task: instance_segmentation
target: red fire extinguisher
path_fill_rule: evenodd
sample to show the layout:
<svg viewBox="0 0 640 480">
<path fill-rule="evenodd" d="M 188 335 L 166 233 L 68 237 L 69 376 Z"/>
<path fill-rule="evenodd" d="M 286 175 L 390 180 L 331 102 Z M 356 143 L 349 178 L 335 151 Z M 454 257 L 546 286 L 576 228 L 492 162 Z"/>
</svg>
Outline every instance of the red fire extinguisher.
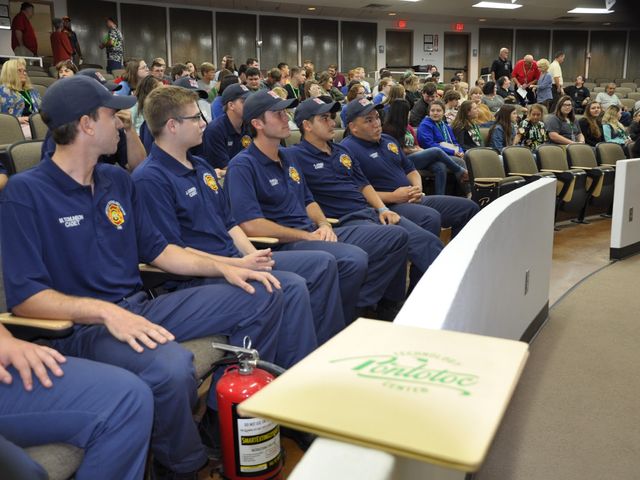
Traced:
<svg viewBox="0 0 640 480">
<path fill-rule="evenodd" d="M 251 348 L 251 341 L 245 337 L 244 348 L 214 343 L 213 347 L 235 353 L 238 364 L 228 367 L 216 386 L 223 460 L 223 477 L 229 480 L 239 480 L 249 478 L 253 480 L 276 480 L 282 478 L 282 466 L 283 462 L 279 425 L 265 419 L 244 417 L 238 414 L 237 405 L 275 379 L 271 373 L 257 367 L 259 360 L 258 352 Z"/>
</svg>

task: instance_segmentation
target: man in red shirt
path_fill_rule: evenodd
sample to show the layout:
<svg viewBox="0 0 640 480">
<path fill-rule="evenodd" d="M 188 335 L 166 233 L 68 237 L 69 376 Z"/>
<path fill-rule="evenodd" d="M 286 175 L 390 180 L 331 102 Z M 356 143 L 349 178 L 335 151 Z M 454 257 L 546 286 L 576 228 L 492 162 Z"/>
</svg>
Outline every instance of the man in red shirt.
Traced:
<svg viewBox="0 0 640 480">
<path fill-rule="evenodd" d="M 37 56 L 37 51 L 38 47 L 35 32 L 30 20 L 34 13 L 34 5 L 27 2 L 23 2 L 19 13 L 14 18 L 11 25 L 12 35 L 12 49 L 16 55 L 29 56 Z"/>
<path fill-rule="evenodd" d="M 68 35 L 63 29 L 63 20 L 55 17 L 52 22 L 54 29 L 50 37 L 53 57 L 54 61 L 54 65 L 56 65 L 60 62 L 66 60 L 71 60 L 74 50 Z"/>
<path fill-rule="evenodd" d="M 512 79 L 514 83 L 514 88 L 517 93 L 516 97 L 522 105 L 536 102 L 535 90 L 531 87 L 536 84 L 540 75 L 540 74 L 537 64 L 534 60 L 532 55 L 526 55 L 523 59 L 518 61 L 515 65 L 512 72 Z M 517 91 L 521 88 L 526 89 L 526 94 L 524 96 Z"/>
</svg>

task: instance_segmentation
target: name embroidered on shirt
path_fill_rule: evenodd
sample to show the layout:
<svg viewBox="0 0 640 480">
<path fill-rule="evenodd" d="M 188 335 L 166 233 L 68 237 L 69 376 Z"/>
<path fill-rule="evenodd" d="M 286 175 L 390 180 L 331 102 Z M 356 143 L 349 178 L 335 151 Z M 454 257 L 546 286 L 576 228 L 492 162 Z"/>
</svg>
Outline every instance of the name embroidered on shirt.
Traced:
<svg viewBox="0 0 640 480">
<path fill-rule="evenodd" d="M 185 191 L 186 196 L 187 196 L 191 198 L 197 195 L 198 193 L 197 189 L 196 187 L 192 187 Z"/>
<path fill-rule="evenodd" d="M 314 169 L 319 170 L 317 169 L 322 169 L 324 167 L 324 163 L 322 162 L 318 162 L 320 163 L 316 163 L 313 165 Z"/>
<path fill-rule="evenodd" d="M 231 147 L 232 145 L 233 147 L 233 140 L 229 140 L 228 142 L 227 140 L 227 146 Z"/>
<path fill-rule="evenodd" d="M 279 183 L 278 179 L 274 178 L 272 179 L 270 179 L 269 182 L 272 187 L 277 186 Z"/>
<path fill-rule="evenodd" d="M 378 157 L 378 153 L 377 152 L 373 152 L 375 153 L 370 154 L 370 158 L 376 158 Z"/>
<path fill-rule="evenodd" d="M 58 219 L 60 224 L 64 224 L 65 228 L 70 228 L 75 227 L 80 225 L 81 221 L 85 220 L 83 215 L 72 215 L 74 216 L 62 217 Z"/>
</svg>

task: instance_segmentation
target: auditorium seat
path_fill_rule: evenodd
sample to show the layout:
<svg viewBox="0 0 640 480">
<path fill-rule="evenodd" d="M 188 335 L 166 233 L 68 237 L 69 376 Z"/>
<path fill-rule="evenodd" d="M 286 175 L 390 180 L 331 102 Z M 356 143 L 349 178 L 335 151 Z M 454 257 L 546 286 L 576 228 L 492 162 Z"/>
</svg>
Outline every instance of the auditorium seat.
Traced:
<svg viewBox="0 0 640 480">
<path fill-rule="evenodd" d="M 31 77 L 31 80 L 32 84 L 36 85 L 41 85 L 45 87 L 48 87 L 58 80 L 56 78 L 52 78 L 47 75 L 40 77 Z"/>
<path fill-rule="evenodd" d="M 621 103 L 627 111 L 633 112 L 635 106 L 636 100 L 635 100 L 631 98 L 621 98 L 619 97 Z"/>
<path fill-rule="evenodd" d="M 468 150 L 465 154 L 465 160 L 469 172 L 472 189 L 472 197 L 477 204 L 482 208 L 495 199 L 525 184 L 525 180 L 520 176 L 507 176 L 501 159 L 496 151 L 487 147 L 479 147 Z"/>
<path fill-rule="evenodd" d="M 34 167 L 40 162 L 43 140 L 24 140 L 10 145 L 7 149 L 7 158 L 6 168 L 10 176 L 11 175 L 16 174 Z"/>
<path fill-rule="evenodd" d="M 19 120 L 15 116 L 7 114 L 0 114 L 0 150 L 6 150 L 9 145 L 25 139 Z"/>
<path fill-rule="evenodd" d="M 285 140 L 285 145 L 288 147 L 295 145 L 299 143 L 301 139 L 301 134 L 299 130 L 291 130 L 290 135 Z"/>
<path fill-rule="evenodd" d="M 539 165 L 542 172 L 550 172 L 554 174 L 558 180 L 557 193 L 559 200 L 558 210 L 572 214 L 576 212 L 577 216 L 576 221 L 580 223 L 584 222 L 584 215 L 589 195 L 586 186 L 587 176 L 584 170 L 578 169 L 571 169 L 568 163 L 565 150 L 559 146 L 555 145 L 543 145 L 538 148 L 537 152 Z"/>
<path fill-rule="evenodd" d="M 640 101 L 640 92 L 630 92 L 627 96 L 627 98 L 632 100 L 635 102 Z"/>
<path fill-rule="evenodd" d="M 638 85 L 634 82 L 629 81 L 625 81 L 620 83 L 620 87 L 625 88 L 629 88 L 632 90 L 631 91 L 635 92 L 638 87 Z"/>
<path fill-rule="evenodd" d="M 618 160 L 626 160 L 626 155 L 621 145 L 613 142 L 601 142 L 596 145 L 596 156 L 598 164 L 602 166 L 606 166 L 615 167 Z"/>
<path fill-rule="evenodd" d="M 523 146 L 510 146 L 503 149 L 502 154 L 504 161 L 506 173 L 510 176 L 522 176 L 527 184 L 544 177 L 554 177 L 553 172 L 540 172 L 532 152 L 527 148 Z"/>
<path fill-rule="evenodd" d="M 41 97 L 41 98 L 43 97 L 45 93 L 47 88 L 46 86 L 34 83 L 32 85 L 35 90 L 37 90 Z"/>
<path fill-rule="evenodd" d="M 48 131 L 48 128 L 42 119 L 41 114 L 36 112 L 29 117 L 29 123 L 31 132 L 31 136 L 33 140 L 40 140 L 44 139 Z"/>
<path fill-rule="evenodd" d="M 591 146 L 583 144 L 572 144 L 567 147 L 567 158 L 572 168 L 580 168 L 586 171 L 588 177 L 587 184 L 587 188 L 590 195 L 589 203 L 592 205 L 603 208 L 608 212 L 612 208 L 615 177 L 615 168 L 606 166 L 599 166 L 597 162 L 594 150 Z"/>
</svg>

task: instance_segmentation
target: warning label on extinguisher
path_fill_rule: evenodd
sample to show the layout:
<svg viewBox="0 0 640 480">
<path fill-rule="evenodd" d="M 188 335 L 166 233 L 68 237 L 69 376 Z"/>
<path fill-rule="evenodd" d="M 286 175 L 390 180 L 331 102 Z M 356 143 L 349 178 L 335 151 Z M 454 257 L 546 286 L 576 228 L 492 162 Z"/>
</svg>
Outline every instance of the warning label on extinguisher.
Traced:
<svg viewBox="0 0 640 480">
<path fill-rule="evenodd" d="M 276 424 L 267 420 L 256 418 L 246 418 L 236 417 L 237 445 L 237 465 L 239 473 L 250 474 L 259 474 L 264 473 L 279 467 L 281 460 L 280 427 Z"/>
</svg>

